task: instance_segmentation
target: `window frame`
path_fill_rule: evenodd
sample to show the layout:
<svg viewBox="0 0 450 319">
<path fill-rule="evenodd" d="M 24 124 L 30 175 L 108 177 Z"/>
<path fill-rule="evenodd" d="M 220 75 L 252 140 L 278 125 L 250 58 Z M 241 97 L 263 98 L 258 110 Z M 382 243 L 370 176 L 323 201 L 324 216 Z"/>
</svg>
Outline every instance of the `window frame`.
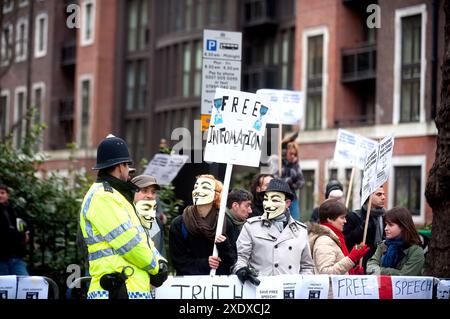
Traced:
<svg viewBox="0 0 450 319">
<path fill-rule="evenodd" d="M 421 168 L 420 200 L 420 215 L 412 215 L 413 220 L 415 224 L 425 224 L 425 201 L 426 203 L 425 195 L 426 177 L 427 179 L 426 170 L 427 159 L 426 155 L 417 155 L 415 156 L 396 156 L 392 157 L 392 171 L 389 175 L 388 181 L 389 185 L 388 192 L 388 207 L 391 208 L 394 206 L 395 186 L 395 168 L 397 167 L 414 166 L 412 167 L 420 166 Z"/>
<path fill-rule="evenodd" d="M 84 149 L 88 149 L 93 146 L 91 140 L 92 128 L 91 126 L 92 122 L 93 108 L 92 108 L 94 96 L 94 80 L 92 74 L 84 74 L 79 76 L 78 80 L 77 97 L 77 101 L 76 120 L 75 118 L 76 124 L 76 138 L 77 144 L 80 148 Z M 82 110 L 83 104 L 82 106 L 83 100 L 83 83 L 87 81 L 90 83 L 89 108 L 89 113 L 88 111 L 89 119 L 87 130 L 87 141 L 85 146 L 82 146 L 82 140 L 81 142 L 82 134 Z"/>
<path fill-rule="evenodd" d="M 305 29 L 302 34 L 302 90 L 306 99 L 302 99 L 303 116 L 301 122 L 301 129 L 306 131 L 306 116 L 307 112 L 306 108 L 307 104 L 308 88 L 308 42 L 309 38 L 322 35 L 323 37 L 323 46 L 322 53 L 323 51 L 322 70 L 322 83 L 321 106 L 321 122 L 318 129 L 327 129 L 327 123 L 326 119 L 327 113 L 327 99 L 328 77 L 328 56 L 329 34 L 328 26 L 318 26 L 320 27 L 309 28 Z"/>
<path fill-rule="evenodd" d="M 45 11 L 41 13 L 37 14 L 35 18 L 35 26 L 34 47 L 34 57 L 36 58 L 40 58 L 46 56 L 48 47 L 48 15 Z M 40 26 L 39 22 L 40 18 L 44 20 L 44 24 L 43 26 L 44 30 L 42 30 L 43 38 L 43 48 L 41 51 L 39 48 L 39 44 Z"/>
<path fill-rule="evenodd" d="M 28 51 L 28 44 L 29 26 L 28 19 L 24 17 L 22 17 L 18 19 L 16 26 L 16 33 L 15 54 L 15 62 L 21 62 L 26 60 L 27 59 Z M 19 38 L 20 34 L 20 29 L 21 25 L 24 25 L 24 31 L 23 48 L 23 54 L 21 55 L 18 54 L 18 49 L 20 45 L 20 41 L 21 39 Z"/>
<path fill-rule="evenodd" d="M 95 40 L 96 10 L 96 0 L 84 0 L 82 4 L 81 15 L 81 25 L 80 46 L 85 47 L 83 46 L 88 46 L 93 44 Z M 88 30 L 85 24 L 87 5 L 92 5 L 91 19 L 90 23 L 91 31 L 90 36 L 89 38 L 87 32 Z"/>
<path fill-rule="evenodd" d="M 13 125 L 16 126 L 18 122 L 19 118 L 18 101 L 19 94 L 23 93 L 23 105 L 21 117 L 22 116 L 27 113 L 27 107 L 26 103 L 27 99 L 27 90 L 26 86 L 18 86 L 15 88 L 14 95 L 14 106 L 13 121 Z M 13 142 L 14 148 L 20 149 L 21 145 L 21 141 L 24 137 L 26 132 L 26 120 L 24 124 L 23 120 L 21 124 L 20 122 L 20 130 L 21 130 L 20 134 L 21 140 L 19 140 L 17 134 L 13 134 Z"/>
<path fill-rule="evenodd" d="M 410 122 L 400 122 L 402 84 L 402 44 L 403 40 L 402 23 L 403 18 L 416 15 L 421 15 L 421 34 L 420 83 L 419 122 L 422 123 L 426 121 L 425 106 L 425 91 L 426 59 L 426 43 L 427 11 L 426 4 L 417 5 L 395 10 L 395 36 L 394 59 L 394 81 L 393 104 L 393 124 L 406 123 L 412 123 Z"/>
<path fill-rule="evenodd" d="M 8 132 L 9 128 L 9 118 L 10 98 L 10 90 L 8 89 L 3 89 L 5 90 L 1 90 L 0 97 L 6 97 L 6 104 L 4 112 L 5 120 L 4 134 L 3 136 L 3 132 L 0 131 L 0 140 L 4 138 Z M 1 103 L 0 106 L 1 108 Z"/>
</svg>

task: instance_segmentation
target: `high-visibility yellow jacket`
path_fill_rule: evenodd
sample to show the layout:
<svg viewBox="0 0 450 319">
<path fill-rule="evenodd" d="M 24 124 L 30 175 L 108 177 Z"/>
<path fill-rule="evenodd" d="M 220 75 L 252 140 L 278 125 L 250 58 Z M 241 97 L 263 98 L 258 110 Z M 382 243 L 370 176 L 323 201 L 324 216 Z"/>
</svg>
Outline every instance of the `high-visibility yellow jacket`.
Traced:
<svg viewBox="0 0 450 319">
<path fill-rule="evenodd" d="M 120 192 L 114 189 L 106 182 L 96 182 L 90 188 L 83 201 L 80 216 L 80 226 L 89 252 L 89 271 L 92 278 L 88 294 L 88 299 L 108 299 L 108 292 L 100 286 L 100 278 L 105 274 L 120 272 L 127 266 L 132 267 L 135 271 L 126 281 L 129 299 L 150 299 L 150 279 L 149 274 L 155 275 L 159 270 L 158 259 L 162 258 L 157 250 L 153 246 L 152 242 L 148 242 L 147 237 L 133 206 Z"/>
</svg>

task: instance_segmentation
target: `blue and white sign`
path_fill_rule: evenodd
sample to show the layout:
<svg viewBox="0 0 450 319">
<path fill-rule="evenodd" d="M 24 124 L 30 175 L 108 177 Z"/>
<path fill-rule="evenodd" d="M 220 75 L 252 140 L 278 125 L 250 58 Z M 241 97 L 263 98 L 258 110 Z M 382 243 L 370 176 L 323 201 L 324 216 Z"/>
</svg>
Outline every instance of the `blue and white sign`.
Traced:
<svg viewBox="0 0 450 319">
<path fill-rule="evenodd" d="M 201 114 L 211 114 L 215 92 L 216 88 L 235 90 L 240 91 L 241 82 L 242 37 L 242 32 L 237 32 L 210 30 L 204 30 L 203 37 L 203 56 L 202 79 Z"/>
<path fill-rule="evenodd" d="M 264 134 L 269 106 L 262 103 L 258 95 L 240 91 L 228 90 L 217 88 L 213 104 L 214 106 L 211 116 L 210 126 L 209 126 L 204 157 L 204 161 L 258 167 L 260 162 L 262 143 L 262 139 Z"/>
<path fill-rule="evenodd" d="M 274 124 L 282 124 L 293 125 L 298 124 L 303 114 L 302 109 L 302 105 L 303 93 L 299 91 L 284 90 L 266 89 L 261 89 L 256 92 L 256 94 L 267 100 L 267 104 L 271 106 L 268 116 L 267 123 Z"/>
</svg>

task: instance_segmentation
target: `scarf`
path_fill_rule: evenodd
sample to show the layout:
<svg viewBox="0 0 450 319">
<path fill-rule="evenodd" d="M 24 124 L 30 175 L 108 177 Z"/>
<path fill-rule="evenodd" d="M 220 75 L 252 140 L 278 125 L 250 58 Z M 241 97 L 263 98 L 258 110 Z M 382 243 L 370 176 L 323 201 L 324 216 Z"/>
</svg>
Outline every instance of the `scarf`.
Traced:
<svg viewBox="0 0 450 319">
<path fill-rule="evenodd" d="M 183 221 L 189 233 L 190 233 L 196 237 L 205 237 L 209 240 L 215 242 L 216 231 L 218 218 L 218 210 L 213 207 L 209 212 L 206 217 L 201 217 L 199 214 L 195 205 L 193 205 L 185 208 L 182 215 Z M 222 233 L 224 233 L 226 228 L 226 218 L 224 218 L 224 225 L 222 229 Z"/>
<path fill-rule="evenodd" d="M 271 220 L 272 224 L 279 230 L 280 234 L 286 226 L 288 222 L 289 215 L 289 210 L 287 209 L 284 213 L 272 219 Z"/>
<path fill-rule="evenodd" d="M 404 242 L 403 237 L 399 236 L 393 239 L 389 239 L 385 240 L 385 245 L 387 246 L 387 250 L 385 254 L 382 256 L 381 261 L 381 266 L 384 267 L 391 268 L 395 268 L 400 260 L 403 258 L 403 253 L 402 251 L 405 243 Z"/>
<path fill-rule="evenodd" d="M 331 230 L 336 234 L 339 240 L 340 244 L 341 251 L 343 252 L 344 256 L 348 256 L 349 252 L 348 253 L 347 247 L 345 242 L 345 238 L 342 232 L 343 231 L 341 231 L 329 223 L 322 223 L 321 225 L 328 227 Z"/>
<path fill-rule="evenodd" d="M 247 221 L 245 220 L 241 220 L 237 219 L 235 215 L 234 215 L 230 209 L 226 208 L 226 213 L 229 218 L 230 218 L 234 225 L 236 225 L 240 230 L 242 227 L 242 225 Z"/>
<path fill-rule="evenodd" d="M 372 207 L 371 209 L 369 223 L 374 223 L 375 225 L 375 231 L 374 244 L 375 246 L 383 240 L 384 230 L 383 221 L 383 217 L 385 213 L 385 212 L 384 208 L 378 208 Z M 364 204 L 363 207 L 364 212 L 365 212 L 363 217 L 365 220 L 365 218 L 367 211 L 367 204 Z"/>
<path fill-rule="evenodd" d="M 113 188 L 123 195 L 127 200 L 129 202 L 134 206 L 134 197 L 135 193 L 139 191 L 139 188 L 134 184 L 129 181 L 126 182 L 106 173 L 100 173 L 96 181 L 97 183 L 101 183 L 105 181 Z"/>
</svg>

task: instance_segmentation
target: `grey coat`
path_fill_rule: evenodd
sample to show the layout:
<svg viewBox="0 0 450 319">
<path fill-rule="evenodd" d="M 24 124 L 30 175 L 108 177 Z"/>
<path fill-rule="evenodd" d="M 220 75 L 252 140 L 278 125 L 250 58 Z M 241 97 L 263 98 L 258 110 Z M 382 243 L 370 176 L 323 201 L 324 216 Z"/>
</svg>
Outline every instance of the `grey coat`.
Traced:
<svg viewBox="0 0 450 319">
<path fill-rule="evenodd" d="M 237 240 L 237 246 L 238 258 L 233 270 L 235 272 L 243 267 L 250 266 L 257 270 L 258 274 L 264 276 L 284 274 L 314 274 L 314 266 L 310 250 L 306 226 L 290 217 L 287 225 L 281 233 L 270 221 L 261 216 L 248 218 Z"/>
</svg>

